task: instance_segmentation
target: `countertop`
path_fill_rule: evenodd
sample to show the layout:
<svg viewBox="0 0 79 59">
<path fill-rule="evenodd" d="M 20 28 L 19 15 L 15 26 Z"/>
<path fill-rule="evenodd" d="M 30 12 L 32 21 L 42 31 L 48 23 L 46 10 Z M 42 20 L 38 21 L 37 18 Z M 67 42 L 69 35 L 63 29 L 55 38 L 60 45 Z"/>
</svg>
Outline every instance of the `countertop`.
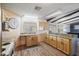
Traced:
<svg viewBox="0 0 79 59">
<path fill-rule="evenodd" d="M 31 34 L 24 33 L 20 33 L 20 36 L 24 36 L 31 35 L 38 35 L 43 33 L 47 33 L 47 30 L 43 31 L 38 31 L 37 33 Z"/>
<path fill-rule="evenodd" d="M 72 39 L 73 36 L 69 34 L 49 34 L 49 36 L 55 36 L 63 38 Z"/>
<path fill-rule="evenodd" d="M 33 35 L 38 35 L 36 34 L 31 34 L 21 33 L 20 36 L 24 36 Z"/>
</svg>

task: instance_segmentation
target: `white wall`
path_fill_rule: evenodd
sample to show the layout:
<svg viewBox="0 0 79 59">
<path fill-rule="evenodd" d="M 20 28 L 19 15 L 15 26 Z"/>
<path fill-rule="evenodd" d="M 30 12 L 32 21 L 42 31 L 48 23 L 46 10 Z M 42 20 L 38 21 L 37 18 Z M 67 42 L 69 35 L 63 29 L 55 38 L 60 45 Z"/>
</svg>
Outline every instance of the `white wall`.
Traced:
<svg viewBox="0 0 79 59">
<path fill-rule="evenodd" d="M 20 23 L 21 18 L 20 17 L 16 17 L 16 18 L 19 22 L 19 26 L 15 29 L 11 29 L 10 27 L 9 31 L 5 31 L 5 33 L 3 30 L 2 35 L 2 41 L 11 42 L 12 40 L 16 40 L 20 35 L 20 25 L 21 21 Z"/>
<path fill-rule="evenodd" d="M 1 3 L 0 5 L 0 56 L 1 54 Z"/>
</svg>

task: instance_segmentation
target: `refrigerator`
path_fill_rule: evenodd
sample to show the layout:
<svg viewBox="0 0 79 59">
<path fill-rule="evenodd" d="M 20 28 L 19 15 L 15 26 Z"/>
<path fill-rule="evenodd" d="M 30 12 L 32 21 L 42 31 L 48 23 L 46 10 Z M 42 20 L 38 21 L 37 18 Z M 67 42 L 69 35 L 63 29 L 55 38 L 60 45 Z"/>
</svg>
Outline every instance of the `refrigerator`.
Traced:
<svg viewBox="0 0 79 59">
<path fill-rule="evenodd" d="M 71 45 L 72 52 L 71 50 L 71 55 L 76 56 L 78 53 L 78 49 L 79 37 L 79 22 L 75 22 L 77 23 L 68 24 L 70 25 L 65 26 L 65 32 L 68 34 L 72 34 L 73 35 L 71 43 L 73 44 L 71 44 L 72 46 Z"/>
</svg>

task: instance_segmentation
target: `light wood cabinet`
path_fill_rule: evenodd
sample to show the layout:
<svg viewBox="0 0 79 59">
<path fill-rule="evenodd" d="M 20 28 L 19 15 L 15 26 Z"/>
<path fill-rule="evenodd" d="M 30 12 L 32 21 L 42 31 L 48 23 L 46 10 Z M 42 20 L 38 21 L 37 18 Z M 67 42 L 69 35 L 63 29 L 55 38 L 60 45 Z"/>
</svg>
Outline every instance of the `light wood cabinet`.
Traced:
<svg viewBox="0 0 79 59">
<path fill-rule="evenodd" d="M 60 45 L 59 49 L 62 51 L 64 51 L 64 42 L 62 37 L 60 37 L 60 44 L 58 45 Z M 57 40 L 58 40 L 58 39 L 57 38 Z"/>
<path fill-rule="evenodd" d="M 48 38 L 44 40 L 45 42 L 54 47 L 58 49 L 66 54 L 68 54 L 68 56 L 71 52 L 71 47 L 70 42 L 71 44 L 71 39 L 64 37 L 59 36 L 55 36 L 51 35 L 52 36 L 48 35 L 47 37 Z"/>
<path fill-rule="evenodd" d="M 57 37 L 57 47 L 60 51 L 61 49 L 61 40 L 63 40 L 59 37 Z"/>
<path fill-rule="evenodd" d="M 27 36 L 26 42 L 27 40 L 26 45 L 27 46 L 32 46 L 32 37 L 31 36 Z"/>
<path fill-rule="evenodd" d="M 15 42 L 15 47 L 17 48 L 21 45 L 20 42 L 20 36 Z"/>
<path fill-rule="evenodd" d="M 32 39 L 32 45 L 37 45 L 38 43 L 38 42 L 37 38 L 38 40 L 37 36 L 33 36 Z"/>
<path fill-rule="evenodd" d="M 67 54 L 70 54 L 70 47 L 71 47 L 70 43 L 70 39 L 65 38 L 57 37 L 57 48 Z"/>
<path fill-rule="evenodd" d="M 47 41 L 46 42 L 50 44 L 50 36 L 47 36 L 47 40 L 46 38 Z"/>
<path fill-rule="evenodd" d="M 38 37 L 35 35 L 29 35 L 25 36 L 21 36 L 17 39 L 15 44 L 16 46 L 15 45 L 16 48 L 24 46 L 25 47 L 33 46 L 34 45 L 38 45 Z"/>
<path fill-rule="evenodd" d="M 52 45 L 54 45 L 53 42 L 53 37 L 51 36 L 49 37 L 50 45 L 54 46 Z"/>
<path fill-rule="evenodd" d="M 26 37 L 25 36 L 21 36 L 20 39 L 20 43 L 21 45 L 25 45 L 26 43 L 25 44 L 26 40 Z"/>
<path fill-rule="evenodd" d="M 64 42 L 64 51 L 66 54 L 70 54 L 70 48 L 71 50 L 70 45 L 71 42 L 70 39 L 65 38 L 64 40 L 63 38 Z"/>
<path fill-rule="evenodd" d="M 53 36 L 53 46 L 56 47 L 57 47 L 57 41 L 56 36 Z"/>
</svg>

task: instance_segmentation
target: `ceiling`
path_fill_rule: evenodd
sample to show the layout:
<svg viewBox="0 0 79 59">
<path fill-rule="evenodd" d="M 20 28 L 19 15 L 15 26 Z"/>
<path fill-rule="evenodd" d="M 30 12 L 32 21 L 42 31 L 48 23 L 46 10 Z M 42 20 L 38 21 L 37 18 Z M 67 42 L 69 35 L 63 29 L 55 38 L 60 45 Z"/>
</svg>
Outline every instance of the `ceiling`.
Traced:
<svg viewBox="0 0 79 59">
<path fill-rule="evenodd" d="M 48 15 L 57 11 L 61 11 L 62 13 L 63 14 L 77 8 L 79 8 L 79 4 L 75 3 L 5 3 L 2 5 L 6 8 L 8 8 L 18 14 L 22 16 L 25 15 L 29 15 L 33 16 L 44 17 Z M 42 8 L 39 10 L 35 10 L 35 6 L 38 6 Z"/>
</svg>

